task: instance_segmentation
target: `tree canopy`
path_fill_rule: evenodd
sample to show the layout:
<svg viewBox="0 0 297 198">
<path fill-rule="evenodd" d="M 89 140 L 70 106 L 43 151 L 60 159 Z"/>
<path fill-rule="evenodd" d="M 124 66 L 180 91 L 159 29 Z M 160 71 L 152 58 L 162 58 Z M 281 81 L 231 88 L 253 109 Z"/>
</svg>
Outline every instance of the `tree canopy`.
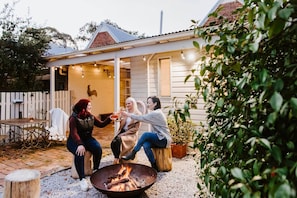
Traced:
<svg viewBox="0 0 297 198">
<path fill-rule="evenodd" d="M 76 42 L 67 34 L 61 33 L 54 28 L 50 27 L 37 27 L 31 23 L 31 18 L 23 19 L 15 16 L 13 12 L 13 8 L 15 1 L 11 4 L 5 4 L 3 9 L 0 13 L 0 79 L 1 77 L 0 91 L 23 91 L 44 90 L 43 82 L 37 79 L 42 75 L 50 71 L 44 66 L 46 62 L 44 56 L 49 47 L 49 43 L 59 43 L 60 45 L 69 46 L 69 45 L 76 46 Z"/>
</svg>

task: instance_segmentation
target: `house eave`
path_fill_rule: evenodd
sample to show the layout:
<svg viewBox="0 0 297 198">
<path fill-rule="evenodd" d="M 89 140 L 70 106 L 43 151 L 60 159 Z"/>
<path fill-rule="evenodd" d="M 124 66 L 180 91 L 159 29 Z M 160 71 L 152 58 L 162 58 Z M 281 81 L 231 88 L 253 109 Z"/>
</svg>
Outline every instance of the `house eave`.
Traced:
<svg viewBox="0 0 297 198">
<path fill-rule="evenodd" d="M 175 33 L 162 35 L 140 39 L 119 43 L 111 45 L 94 48 L 68 53 L 51 56 L 45 57 L 48 61 L 47 66 L 52 66 L 72 64 L 76 62 L 87 61 L 86 57 L 90 56 L 94 57 L 95 56 L 100 60 L 113 58 L 116 52 L 119 58 L 139 55 L 139 53 L 127 53 L 125 56 L 125 52 L 131 51 L 136 48 L 140 50 L 144 47 L 148 47 L 158 45 L 162 45 L 170 43 L 180 43 L 185 41 L 190 42 L 191 39 L 197 39 L 197 37 L 194 33 L 194 30 L 186 30 L 188 31 L 183 31 Z M 150 50 L 147 52 L 142 51 L 142 53 L 150 53 Z M 192 46 L 192 41 L 191 44 Z"/>
</svg>

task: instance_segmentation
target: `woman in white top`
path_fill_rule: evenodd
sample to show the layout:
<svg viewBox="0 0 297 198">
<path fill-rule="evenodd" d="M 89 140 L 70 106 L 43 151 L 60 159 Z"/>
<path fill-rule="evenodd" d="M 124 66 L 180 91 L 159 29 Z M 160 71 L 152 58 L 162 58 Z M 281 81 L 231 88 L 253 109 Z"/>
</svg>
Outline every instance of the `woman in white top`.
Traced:
<svg viewBox="0 0 297 198">
<path fill-rule="evenodd" d="M 156 165 L 156 161 L 152 152 L 152 148 L 161 148 L 170 147 L 172 139 L 171 138 L 167 122 L 166 117 L 162 111 L 161 106 L 160 99 L 155 96 L 147 97 L 147 106 L 150 111 L 148 114 L 142 115 L 138 115 L 131 113 L 123 111 L 121 114 L 128 117 L 131 117 L 132 119 L 151 124 L 152 131 L 148 132 L 144 132 L 133 149 L 132 152 L 127 155 L 122 157 L 122 159 L 127 160 L 134 159 L 137 152 L 143 147 L 146 155 L 151 163 L 152 167 L 158 171 L 158 169 Z"/>
<path fill-rule="evenodd" d="M 111 149 L 113 153 L 114 157 L 114 161 L 113 164 L 119 164 L 120 162 L 119 160 L 121 156 L 125 155 L 132 150 L 136 143 L 138 138 L 138 133 L 140 125 L 140 122 L 129 117 L 123 115 L 121 118 L 120 125 L 117 133 L 111 143 Z M 130 113 L 132 113 L 136 115 L 141 115 L 141 113 L 138 109 L 137 107 L 137 103 L 135 99 L 131 97 L 130 97 L 125 100 L 126 106 L 126 111 Z"/>
</svg>

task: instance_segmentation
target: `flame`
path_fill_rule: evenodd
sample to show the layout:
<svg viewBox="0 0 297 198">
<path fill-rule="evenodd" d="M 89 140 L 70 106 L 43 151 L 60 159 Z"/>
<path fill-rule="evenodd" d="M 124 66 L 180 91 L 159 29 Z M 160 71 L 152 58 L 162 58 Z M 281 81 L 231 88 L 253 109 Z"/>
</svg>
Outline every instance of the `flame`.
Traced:
<svg viewBox="0 0 297 198">
<path fill-rule="evenodd" d="M 115 176 L 112 176 L 112 178 L 108 183 L 108 185 L 113 184 L 115 185 L 108 186 L 108 189 L 112 191 L 126 191 L 133 190 L 139 187 L 137 184 L 136 180 L 131 177 L 130 174 L 133 168 L 127 165 L 126 166 L 122 164 L 120 169 Z"/>
</svg>

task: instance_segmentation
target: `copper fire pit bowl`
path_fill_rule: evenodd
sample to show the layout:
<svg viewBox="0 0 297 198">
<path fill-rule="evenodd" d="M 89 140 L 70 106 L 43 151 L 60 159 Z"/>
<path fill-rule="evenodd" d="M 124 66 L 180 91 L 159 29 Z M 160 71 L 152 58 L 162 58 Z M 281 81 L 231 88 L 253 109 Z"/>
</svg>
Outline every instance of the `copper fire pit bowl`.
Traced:
<svg viewBox="0 0 297 198">
<path fill-rule="evenodd" d="M 130 163 L 127 163 L 123 164 L 118 164 L 106 166 L 101 168 L 95 172 L 91 175 L 90 180 L 93 186 L 98 190 L 109 197 L 135 197 L 140 196 L 143 192 L 154 184 L 157 178 L 157 174 L 156 170 L 148 166 L 140 164 Z M 119 172 L 122 167 L 123 166 L 128 166 L 132 168 L 131 173 L 130 171 L 130 176 L 136 179 L 141 184 L 138 188 L 133 190 L 119 191 L 111 190 L 106 187 L 106 183 L 110 177 L 115 175 Z"/>
</svg>

